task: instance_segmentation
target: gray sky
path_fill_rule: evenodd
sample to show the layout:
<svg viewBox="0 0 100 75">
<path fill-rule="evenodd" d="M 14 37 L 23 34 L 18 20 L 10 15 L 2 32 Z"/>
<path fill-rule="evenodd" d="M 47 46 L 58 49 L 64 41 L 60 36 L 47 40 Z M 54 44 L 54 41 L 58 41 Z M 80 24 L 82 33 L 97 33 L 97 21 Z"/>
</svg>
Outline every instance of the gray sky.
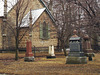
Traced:
<svg viewBox="0 0 100 75">
<path fill-rule="evenodd" d="M 12 7 L 13 5 L 14 7 L 14 3 L 15 4 L 17 0 L 7 0 L 8 4 L 8 6 L 7 10 L 9 11 Z M 0 0 L 0 16 L 1 16 L 5 15 L 3 14 L 4 10 L 4 2 L 3 1 L 5 0 Z M 97 0 L 99 5 L 100 7 L 100 0 Z M 48 1 L 50 0 L 45 0 Z"/>
<path fill-rule="evenodd" d="M 0 0 L 0 16 L 3 16 L 3 8 L 4 10 L 3 5 L 4 5 L 2 0 Z"/>
<path fill-rule="evenodd" d="M 16 2 L 16 0 L 7 0 L 8 4 L 7 11 L 9 11 L 12 7 L 12 5 L 13 7 Z M 3 14 L 4 10 L 4 0 L 0 0 L 0 16 L 1 16 L 5 15 Z"/>
</svg>

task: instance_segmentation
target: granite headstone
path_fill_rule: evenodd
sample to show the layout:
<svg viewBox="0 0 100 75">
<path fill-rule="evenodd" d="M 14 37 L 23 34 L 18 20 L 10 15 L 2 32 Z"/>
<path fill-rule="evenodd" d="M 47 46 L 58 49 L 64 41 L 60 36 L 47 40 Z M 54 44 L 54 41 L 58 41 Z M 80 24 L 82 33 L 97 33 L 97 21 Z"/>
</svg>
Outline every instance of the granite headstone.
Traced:
<svg viewBox="0 0 100 75">
<path fill-rule="evenodd" d="M 66 63 L 69 64 L 86 64 L 87 63 L 87 59 L 85 55 L 84 57 L 84 51 L 83 53 L 82 47 L 81 38 L 76 35 L 76 32 L 78 31 L 74 30 L 74 35 L 69 39 L 70 43 L 70 51 L 67 57 L 66 58 Z"/>
</svg>

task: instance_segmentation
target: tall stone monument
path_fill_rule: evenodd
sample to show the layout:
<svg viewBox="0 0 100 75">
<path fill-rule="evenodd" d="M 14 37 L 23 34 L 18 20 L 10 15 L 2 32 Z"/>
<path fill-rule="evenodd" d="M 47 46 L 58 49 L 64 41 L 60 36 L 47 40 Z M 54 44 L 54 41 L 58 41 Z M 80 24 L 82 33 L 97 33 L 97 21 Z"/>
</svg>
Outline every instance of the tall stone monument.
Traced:
<svg viewBox="0 0 100 75">
<path fill-rule="evenodd" d="M 34 57 L 32 51 L 32 41 L 31 43 L 32 39 L 32 17 L 31 8 L 30 10 L 30 14 L 29 21 L 30 19 L 29 32 L 29 39 L 26 44 L 26 53 L 24 59 L 24 61 L 29 61 L 27 62 L 34 61 Z"/>
<path fill-rule="evenodd" d="M 88 35 L 86 34 L 85 33 L 83 40 L 84 38 L 83 43 L 83 50 L 85 54 L 88 58 L 89 61 L 92 61 L 92 58 L 94 55 L 93 51 L 91 47 L 90 39 Z"/>
<path fill-rule="evenodd" d="M 47 58 L 56 58 L 54 52 L 54 46 L 52 45 L 50 46 L 49 47 L 49 53 L 48 51 L 49 55 L 48 54 Z"/>
<path fill-rule="evenodd" d="M 34 57 L 32 51 L 32 44 L 30 40 L 27 41 L 26 51 L 25 58 L 24 56 L 24 61 L 29 61 L 27 62 L 34 61 Z"/>
<path fill-rule="evenodd" d="M 82 49 L 81 38 L 76 35 L 77 31 L 75 30 L 73 31 L 74 35 L 70 38 L 69 42 L 70 40 L 70 51 L 67 57 L 66 56 L 67 61 L 66 59 L 66 64 L 86 64 L 87 63 L 87 59 L 85 55 L 84 57 L 84 53 Z"/>
</svg>

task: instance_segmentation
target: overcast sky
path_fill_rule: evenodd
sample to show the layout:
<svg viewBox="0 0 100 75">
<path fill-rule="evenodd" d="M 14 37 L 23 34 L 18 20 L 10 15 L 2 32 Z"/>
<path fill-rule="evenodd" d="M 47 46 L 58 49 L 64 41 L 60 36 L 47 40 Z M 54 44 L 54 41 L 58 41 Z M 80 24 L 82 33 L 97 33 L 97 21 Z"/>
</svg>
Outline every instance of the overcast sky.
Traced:
<svg viewBox="0 0 100 75">
<path fill-rule="evenodd" d="M 7 11 L 9 11 L 16 2 L 16 0 L 7 0 L 8 4 Z M 0 0 L 0 16 L 1 16 L 5 15 L 3 14 L 4 10 L 4 0 Z"/>
<path fill-rule="evenodd" d="M 0 16 L 3 16 L 3 5 L 4 5 L 2 0 L 0 0 Z"/>
<path fill-rule="evenodd" d="M 7 0 L 8 4 L 7 11 L 9 11 L 12 7 L 13 5 L 14 7 L 14 3 L 15 4 L 17 0 Z M 0 0 L 0 16 L 1 16 L 5 15 L 3 14 L 4 10 L 4 0 Z M 100 0 L 97 0 L 99 4 L 100 7 Z M 48 0 L 47 0 L 45 1 L 50 1 Z"/>
</svg>

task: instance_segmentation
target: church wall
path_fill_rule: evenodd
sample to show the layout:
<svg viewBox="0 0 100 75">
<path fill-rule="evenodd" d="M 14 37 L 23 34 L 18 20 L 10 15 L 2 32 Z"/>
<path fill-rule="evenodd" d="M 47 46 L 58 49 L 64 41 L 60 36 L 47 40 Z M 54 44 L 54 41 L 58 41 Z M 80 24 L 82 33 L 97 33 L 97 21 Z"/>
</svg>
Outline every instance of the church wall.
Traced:
<svg viewBox="0 0 100 75">
<path fill-rule="evenodd" d="M 47 47 L 51 45 L 57 46 L 57 33 L 53 23 L 50 18 L 46 12 L 44 12 L 36 22 L 33 29 L 32 38 L 32 45 L 34 45 L 36 47 Z M 39 35 L 40 37 L 40 31 L 39 33 L 40 29 L 39 26 L 41 21 L 42 23 L 45 19 L 46 23 L 50 22 L 49 23 L 50 27 L 50 39 L 46 40 L 44 40 L 40 39 Z"/>
<path fill-rule="evenodd" d="M 24 13 L 24 17 L 30 10 L 31 8 L 31 10 L 43 8 L 42 4 L 38 1 L 40 0 L 33 0 L 35 1 L 31 0 L 24 0 L 23 6 L 21 7 L 19 8 L 21 8 L 20 12 L 22 12 L 26 6 L 27 3 L 25 2 L 29 1 L 28 7 L 27 8 Z M 15 15 L 16 11 L 15 13 L 16 4 L 8 13 L 7 17 L 8 19 L 9 25 L 11 23 L 13 28 L 13 25 L 15 28 L 16 18 L 16 13 Z M 8 29 L 7 33 L 8 31 L 7 35 L 8 33 L 7 39 L 8 43 L 7 41 L 7 47 L 11 49 L 11 48 L 15 48 L 15 40 L 14 35 L 11 34 L 13 34 L 11 30 L 10 32 Z M 22 41 L 19 46 L 21 48 L 25 48 L 26 46 L 26 41 L 22 42 L 24 41 Z M 25 30 L 21 29 L 22 32 L 25 32 L 23 31 Z M 21 14 L 19 14 L 19 16 L 23 15 Z M 26 37 L 28 36 L 26 35 L 25 35 Z M 25 39 L 27 38 L 22 38 Z M 18 18 L 20 19 L 20 17 Z M 26 28 L 25 27 L 25 29 L 26 29 Z M 10 35 L 9 36 L 9 34 L 10 34 Z M 12 38 L 11 39 L 11 37 L 12 37 Z M 23 45 L 23 43 L 24 43 L 24 44 Z"/>
<path fill-rule="evenodd" d="M 1 27 L 3 23 L 3 20 L 2 22 L 3 18 L 0 18 L 0 49 L 2 49 L 2 30 L 1 32 L 2 29 Z"/>
<path fill-rule="evenodd" d="M 45 47 L 49 47 L 51 45 L 57 46 L 57 41 L 58 43 L 57 38 L 57 32 L 53 22 L 52 21 L 46 12 L 44 12 L 35 23 L 33 26 L 32 37 L 32 47 L 35 47 L 33 46 L 42 48 Z M 45 20 L 47 24 L 49 21 L 50 28 L 50 39 L 46 40 L 44 40 L 40 39 L 40 22 L 43 22 Z M 21 48 L 26 48 L 26 43 L 29 37 L 29 33 L 28 35 L 29 31 L 27 31 L 26 35 L 24 37 L 21 42 L 19 46 Z M 21 34 L 19 35 L 23 34 L 23 32 L 28 28 L 24 28 L 21 30 Z"/>
<path fill-rule="evenodd" d="M 21 38 L 23 39 L 20 41 L 19 48 L 26 48 L 26 43 L 29 38 L 29 32 L 28 28 L 22 28 L 20 32 L 19 41 Z M 25 33 L 25 36 L 23 38 L 22 37 L 24 33 Z"/>
<path fill-rule="evenodd" d="M 57 46 L 57 34 L 56 30 L 54 26 L 54 24 L 46 12 L 44 12 L 35 23 L 33 28 L 32 35 L 32 47 L 35 47 L 33 46 L 38 47 L 49 47 L 47 46 L 51 45 Z M 48 23 L 49 21 L 50 25 L 50 30 L 51 28 L 50 33 L 50 39 L 46 40 L 44 40 L 40 39 L 39 35 L 40 37 L 40 28 L 39 30 L 40 25 L 39 27 L 40 21 L 43 22 L 44 20 Z M 39 0 L 33 0 L 35 1 L 31 0 L 30 1 L 30 2 L 28 6 L 26 11 L 25 12 L 24 16 L 31 10 L 29 9 L 33 10 L 43 8 L 43 6 L 40 2 Z M 14 26 L 16 22 L 15 18 L 16 20 L 15 12 L 14 8 L 15 10 L 15 6 L 9 11 L 8 16 L 8 18 L 14 27 L 16 26 Z M 20 40 L 19 48 L 26 48 L 26 43 L 29 37 L 28 32 L 28 30 L 26 34 L 23 38 L 21 42 Z M 9 43 L 12 43 L 8 45 L 11 47 L 15 46 L 15 41 L 14 37 L 10 39 L 9 38 Z M 20 32 L 20 36 L 19 39 L 23 33 L 24 32 L 25 32 L 27 28 L 22 28 Z M 26 4 L 25 2 L 24 5 L 21 9 L 21 11 L 23 11 L 23 7 L 27 5 Z M 27 2 L 27 0 L 24 1 Z"/>
</svg>

